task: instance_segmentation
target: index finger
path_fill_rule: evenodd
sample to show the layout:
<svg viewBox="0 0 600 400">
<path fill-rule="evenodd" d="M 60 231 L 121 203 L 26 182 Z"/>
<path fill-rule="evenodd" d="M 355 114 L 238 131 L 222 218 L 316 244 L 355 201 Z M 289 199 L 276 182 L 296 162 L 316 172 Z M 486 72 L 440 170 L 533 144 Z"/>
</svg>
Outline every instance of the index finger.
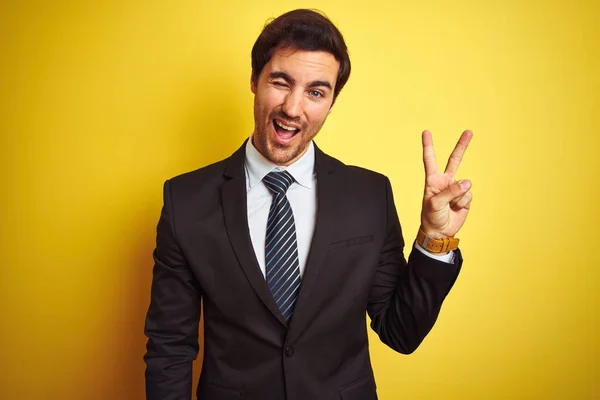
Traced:
<svg viewBox="0 0 600 400">
<path fill-rule="evenodd" d="M 422 134 L 423 156 L 423 161 L 425 169 L 425 173 L 426 177 L 438 172 L 438 169 L 435 154 L 433 147 L 433 142 L 431 133 L 426 129 Z"/>
<path fill-rule="evenodd" d="M 449 158 L 445 171 L 445 173 L 449 173 L 455 175 L 462 160 L 464 154 L 473 136 L 473 132 L 469 130 L 465 130 L 462 134 L 452 153 Z"/>
</svg>

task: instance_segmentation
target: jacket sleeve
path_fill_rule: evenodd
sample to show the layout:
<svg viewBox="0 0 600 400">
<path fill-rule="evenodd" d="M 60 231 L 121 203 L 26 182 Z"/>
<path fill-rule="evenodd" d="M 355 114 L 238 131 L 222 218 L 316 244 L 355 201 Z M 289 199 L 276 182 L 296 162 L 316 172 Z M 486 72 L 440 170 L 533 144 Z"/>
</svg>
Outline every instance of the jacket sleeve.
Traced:
<svg viewBox="0 0 600 400">
<path fill-rule="evenodd" d="M 174 223 L 169 180 L 164 184 L 164 203 L 157 228 L 157 243 L 153 254 L 154 262 L 150 304 L 145 321 L 145 334 L 148 338 L 144 360 L 146 364 L 146 399 L 151 400 L 190 400 L 192 391 L 192 364 L 198 353 L 198 327 L 200 316 L 201 289 L 184 256 L 178 242 Z"/>
<path fill-rule="evenodd" d="M 462 264 L 462 257 L 459 250 L 455 251 L 454 263 L 447 263 L 434 259 L 413 248 L 407 264 L 403 254 L 404 242 L 389 180 L 385 179 L 387 225 L 385 238 L 380 254 L 376 274 L 371 288 L 367 310 L 371 320 L 371 327 L 385 344 L 396 351 L 409 355 L 418 347 L 435 323 L 443 301 L 456 280 Z"/>
</svg>

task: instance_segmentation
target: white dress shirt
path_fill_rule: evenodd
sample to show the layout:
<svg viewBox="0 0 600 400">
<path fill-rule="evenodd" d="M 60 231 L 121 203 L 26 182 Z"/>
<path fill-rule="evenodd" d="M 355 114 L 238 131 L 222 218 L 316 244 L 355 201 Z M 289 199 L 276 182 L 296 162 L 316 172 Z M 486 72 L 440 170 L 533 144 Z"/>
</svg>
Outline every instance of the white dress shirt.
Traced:
<svg viewBox="0 0 600 400">
<path fill-rule="evenodd" d="M 293 212 L 296 229 L 299 265 L 301 277 L 304 272 L 316 223 L 317 211 L 317 177 L 314 169 L 315 161 L 315 154 L 314 145 L 311 140 L 307 152 L 299 159 L 287 167 L 278 166 L 267 159 L 255 148 L 251 136 L 246 145 L 246 153 L 245 168 L 247 199 L 247 214 L 250 236 L 256 257 L 263 275 L 266 276 L 265 257 L 265 239 L 268 215 L 272 199 L 272 194 L 261 180 L 270 172 L 286 170 L 291 174 L 295 181 L 291 184 L 287 192 L 287 197 Z M 417 249 L 429 256 L 438 260 L 450 263 L 454 257 L 453 252 L 441 256 L 429 253 L 416 243 Z"/>
</svg>

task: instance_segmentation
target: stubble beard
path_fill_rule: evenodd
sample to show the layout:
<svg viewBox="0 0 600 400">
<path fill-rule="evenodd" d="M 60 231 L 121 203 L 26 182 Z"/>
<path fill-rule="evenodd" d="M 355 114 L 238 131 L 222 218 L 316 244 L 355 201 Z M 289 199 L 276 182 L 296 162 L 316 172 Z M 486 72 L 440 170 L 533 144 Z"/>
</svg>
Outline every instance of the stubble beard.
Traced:
<svg viewBox="0 0 600 400">
<path fill-rule="evenodd" d="M 267 125 L 262 127 L 262 129 L 258 130 L 254 136 L 255 143 L 253 143 L 259 152 L 270 161 L 278 165 L 289 165 L 292 161 L 296 159 L 305 151 L 311 141 L 309 140 L 305 143 L 300 143 L 289 146 L 284 146 L 277 143 L 270 142 L 266 130 L 271 128 Z"/>
<path fill-rule="evenodd" d="M 313 138 L 318 134 L 327 119 L 326 116 L 320 124 L 312 128 L 305 123 L 301 123 L 301 131 L 296 135 L 301 135 L 299 143 L 288 146 L 283 146 L 278 143 L 269 141 L 269 135 L 267 131 L 272 128 L 273 119 L 278 116 L 281 116 L 281 111 L 272 111 L 268 113 L 268 119 L 266 122 L 260 117 L 265 114 L 264 110 L 259 106 L 257 95 L 254 99 L 254 108 L 255 130 L 253 137 L 253 144 L 258 151 L 266 158 L 273 163 L 281 166 L 285 166 L 289 165 L 305 152 Z"/>
<path fill-rule="evenodd" d="M 279 114 L 276 112 L 271 112 L 267 121 L 260 124 L 256 121 L 257 117 L 255 113 L 255 122 L 256 130 L 253 136 L 253 143 L 256 149 L 267 159 L 277 165 L 285 166 L 296 160 L 308 147 L 310 143 L 319 131 L 325 121 L 320 126 L 316 126 L 314 132 L 311 132 L 309 127 L 304 123 L 301 124 L 301 131 L 297 134 L 303 136 L 295 139 L 300 141 L 290 146 L 284 146 L 275 142 L 269 141 L 269 133 L 266 132 L 272 128 L 273 119 Z M 301 140 L 305 138 L 309 138 L 304 141 Z M 259 110 L 259 114 L 262 114 Z"/>
</svg>

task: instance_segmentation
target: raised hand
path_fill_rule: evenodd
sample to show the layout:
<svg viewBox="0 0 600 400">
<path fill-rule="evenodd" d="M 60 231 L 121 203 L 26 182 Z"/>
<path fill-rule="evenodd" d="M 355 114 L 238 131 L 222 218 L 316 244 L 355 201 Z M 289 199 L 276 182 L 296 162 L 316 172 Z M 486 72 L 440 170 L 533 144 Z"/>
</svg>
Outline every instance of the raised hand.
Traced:
<svg viewBox="0 0 600 400">
<path fill-rule="evenodd" d="M 445 171 L 441 173 L 437 166 L 431 133 L 427 130 L 422 133 L 423 159 L 426 177 L 421 216 L 421 229 L 430 237 L 437 238 L 453 236 L 460 230 L 466 219 L 472 199 L 471 184 L 469 180 L 454 180 L 458 168 L 469 143 L 473 135 L 471 131 L 467 130 L 463 132 L 448 161 Z"/>
</svg>

